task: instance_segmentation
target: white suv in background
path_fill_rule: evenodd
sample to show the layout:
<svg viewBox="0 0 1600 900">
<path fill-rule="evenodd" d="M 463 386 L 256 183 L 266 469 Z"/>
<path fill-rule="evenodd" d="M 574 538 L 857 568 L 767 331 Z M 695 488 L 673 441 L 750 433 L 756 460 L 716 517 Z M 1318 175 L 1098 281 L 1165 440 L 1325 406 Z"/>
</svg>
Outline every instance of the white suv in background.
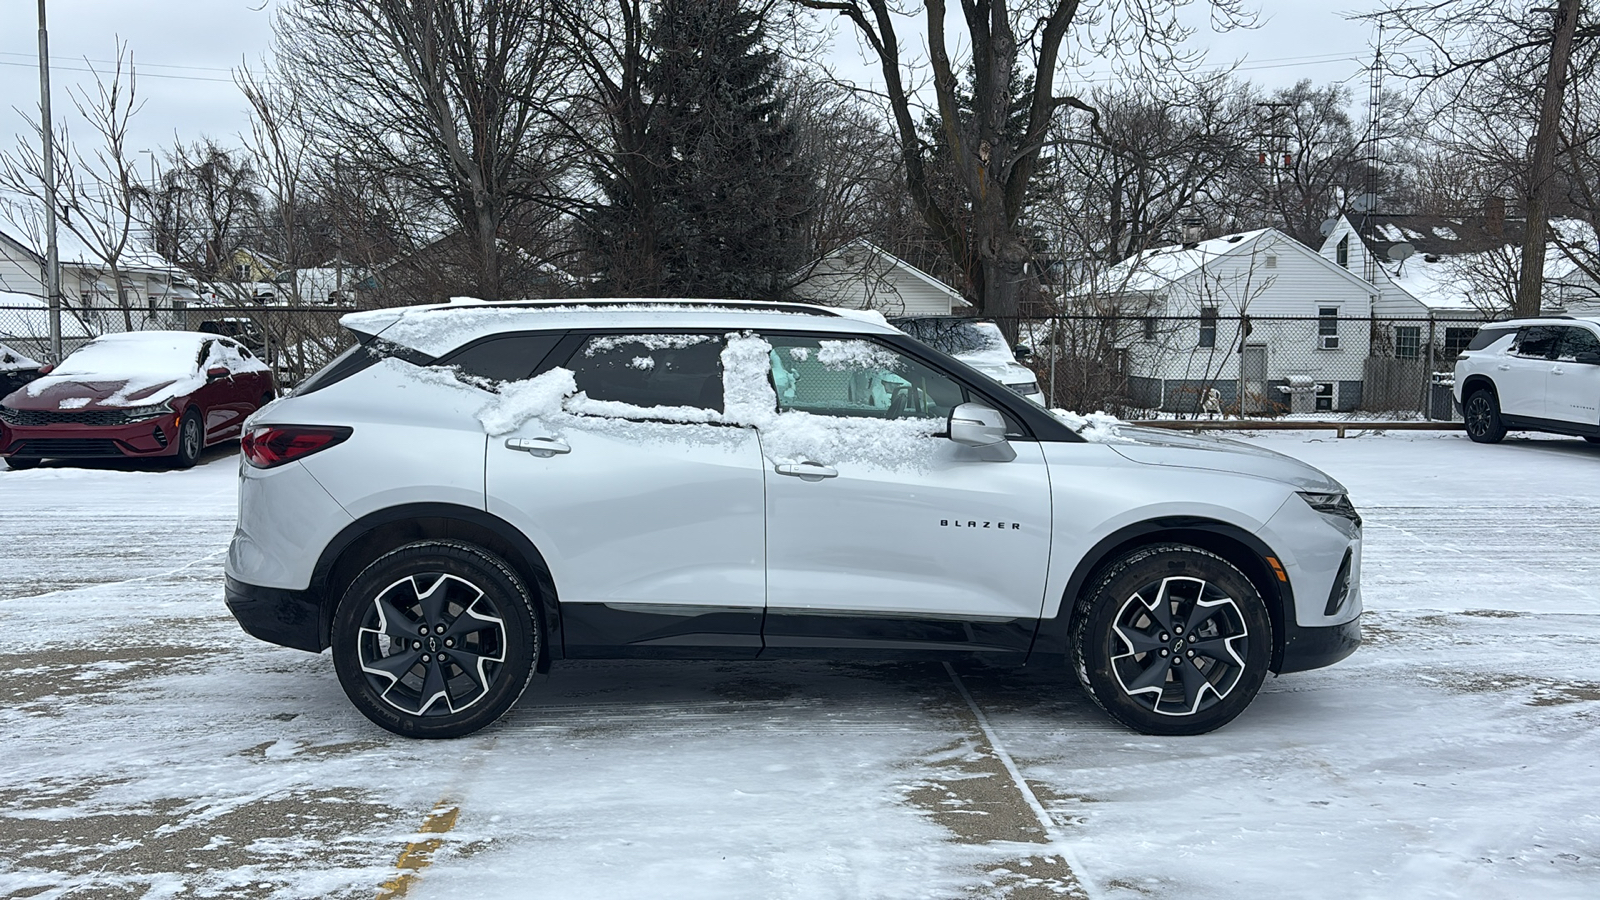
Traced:
<svg viewBox="0 0 1600 900">
<path fill-rule="evenodd" d="M 246 631 L 268 641 L 317 653 L 330 647 L 343 689 L 371 721 L 398 734 L 442 738 L 471 733 L 507 712 L 536 672 L 567 658 L 977 659 L 1002 664 L 1069 665 L 1097 703 L 1116 719 L 1145 733 L 1197 734 L 1227 723 L 1251 702 L 1267 673 L 1301 671 L 1339 661 L 1359 645 L 1361 523 L 1342 486 L 1309 465 L 1242 444 L 1094 423 L 1092 441 L 1023 396 L 866 314 L 798 305 L 697 301 L 586 301 L 579 303 L 454 304 L 353 313 L 342 320 L 361 343 L 253 418 L 243 439 L 239 522 L 227 557 L 226 602 Z"/>
<path fill-rule="evenodd" d="M 1568 317 L 1564 316 L 1514 320 L 1484 325 L 1458 359 L 1455 369 L 1455 398 L 1462 408 L 1467 433 L 1472 440 L 1487 443 L 1499 442 L 1509 430 L 1530 430 L 1585 437 L 1590 442 L 1600 443 L 1600 317 Z"/>
</svg>

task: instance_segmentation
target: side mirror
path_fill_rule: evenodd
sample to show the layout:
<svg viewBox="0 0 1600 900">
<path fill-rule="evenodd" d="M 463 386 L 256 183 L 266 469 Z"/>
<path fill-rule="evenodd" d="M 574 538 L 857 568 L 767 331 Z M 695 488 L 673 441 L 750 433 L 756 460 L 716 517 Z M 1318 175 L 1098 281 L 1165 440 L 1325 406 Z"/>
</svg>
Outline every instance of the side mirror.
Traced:
<svg viewBox="0 0 1600 900">
<path fill-rule="evenodd" d="M 1028 346 L 1024 344 L 1017 344 L 1013 350 L 1014 356 L 1020 361 L 1025 361 L 1033 357 L 1034 351 Z"/>
<path fill-rule="evenodd" d="M 950 440 L 966 446 L 983 447 L 1005 442 L 1006 429 L 1003 415 L 996 410 L 978 403 L 964 403 L 952 409 L 948 421 L 948 435 Z"/>
<path fill-rule="evenodd" d="M 232 374 L 226 367 L 218 366 L 214 366 L 207 369 L 206 375 L 208 380 L 213 380 L 228 377 Z"/>
<path fill-rule="evenodd" d="M 51 374 L 55 368 L 55 364 L 48 364 L 41 366 L 38 370 L 38 374 L 41 376 L 45 376 Z"/>
<path fill-rule="evenodd" d="M 1600 365 L 1600 352 L 1590 351 L 1576 353 L 1575 362 L 1582 364 L 1596 365 Z"/>
</svg>

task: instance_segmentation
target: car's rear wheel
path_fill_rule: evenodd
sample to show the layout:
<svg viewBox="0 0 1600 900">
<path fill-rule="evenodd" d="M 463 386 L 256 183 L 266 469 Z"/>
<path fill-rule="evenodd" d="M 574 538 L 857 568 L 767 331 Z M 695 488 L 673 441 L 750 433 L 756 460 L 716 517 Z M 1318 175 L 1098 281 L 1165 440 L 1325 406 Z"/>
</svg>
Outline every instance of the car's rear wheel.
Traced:
<svg viewBox="0 0 1600 900">
<path fill-rule="evenodd" d="M 201 420 L 197 410 L 189 409 L 180 420 L 177 442 L 177 451 L 174 464 L 177 468 L 186 469 L 196 464 L 204 448 L 204 434 Z"/>
<path fill-rule="evenodd" d="M 490 724 L 511 708 L 526 688 L 538 657 L 541 636 L 530 591 L 506 561 L 474 544 L 441 540 L 412 543 L 386 554 L 368 566 L 350 585 L 336 610 L 332 633 L 333 656 L 340 683 L 355 706 L 372 722 L 398 735 L 426 738 L 451 738 L 467 735 Z"/>
<path fill-rule="evenodd" d="M 1100 707 L 1119 722 L 1145 734 L 1188 735 L 1204 733 L 1224 725 L 1243 712 L 1258 692 L 1269 666 L 1272 637 L 1270 619 L 1258 589 L 1236 566 L 1209 551 L 1183 544 L 1160 544 L 1137 549 L 1113 563 L 1099 576 L 1077 605 L 1072 632 L 1072 661 L 1081 684 Z"/>
<path fill-rule="evenodd" d="M 1463 410 L 1466 431 L 1471 440 L 1482 443 L 1496 443 L 1502 440 L 1507 432 L 1501 417 L 1497 397 L 1493 391 L 1483 388 L 1475 391 L 1467 397 Z"/>
<path fill-rule="evenodd" d="M 40 465 L 44 460 L 39 457 L 10 457 L 6 459 L 7 467 L 13 470 L 25 470 L 34 468 Z"/>
</svg>

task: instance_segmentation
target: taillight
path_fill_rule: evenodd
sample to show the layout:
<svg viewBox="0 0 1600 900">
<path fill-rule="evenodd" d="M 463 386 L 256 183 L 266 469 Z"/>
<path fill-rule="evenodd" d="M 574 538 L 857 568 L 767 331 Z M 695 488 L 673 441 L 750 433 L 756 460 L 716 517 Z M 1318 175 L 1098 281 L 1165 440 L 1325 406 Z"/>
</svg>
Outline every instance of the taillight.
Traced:
<svg viewBox="0 0 1600 900">
<path fill-rule="evenodd" d="M 241 450 L 246 461 L 256 468 L 272 468 L 307 456 L 346 440 L 353 433 L 350 427 L 325 426 L 263 425 L 252 428 L 241 436 Z"/>
</svg>

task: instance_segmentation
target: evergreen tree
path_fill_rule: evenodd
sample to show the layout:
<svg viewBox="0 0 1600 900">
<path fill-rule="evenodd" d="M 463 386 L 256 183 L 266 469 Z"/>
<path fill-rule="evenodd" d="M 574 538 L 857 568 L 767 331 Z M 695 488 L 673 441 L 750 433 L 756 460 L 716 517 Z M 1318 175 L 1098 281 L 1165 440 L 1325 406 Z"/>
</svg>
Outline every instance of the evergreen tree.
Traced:
<svg viewBox="0 0 1600 900">
<path fill-rule="evenodd" d="M 634 130 L 636 147 L 616 150 L 643 160 L 615 159 L 603 184 L 607 203 L 594 218 L 590 236 L 606 291 L 625 294 L 770 299 L 781 296 L 789 275 L 808 261 L 805 225 L 812 206 L 813 179 L 796 154 L 797 140 L 780 92 L 780 57 L 769 45 L 762 13 L 736 0 L 666 0 L 657 6 L 648 34 L 649 59 L 642 71 L 643 128 Z"/>
</svg>

